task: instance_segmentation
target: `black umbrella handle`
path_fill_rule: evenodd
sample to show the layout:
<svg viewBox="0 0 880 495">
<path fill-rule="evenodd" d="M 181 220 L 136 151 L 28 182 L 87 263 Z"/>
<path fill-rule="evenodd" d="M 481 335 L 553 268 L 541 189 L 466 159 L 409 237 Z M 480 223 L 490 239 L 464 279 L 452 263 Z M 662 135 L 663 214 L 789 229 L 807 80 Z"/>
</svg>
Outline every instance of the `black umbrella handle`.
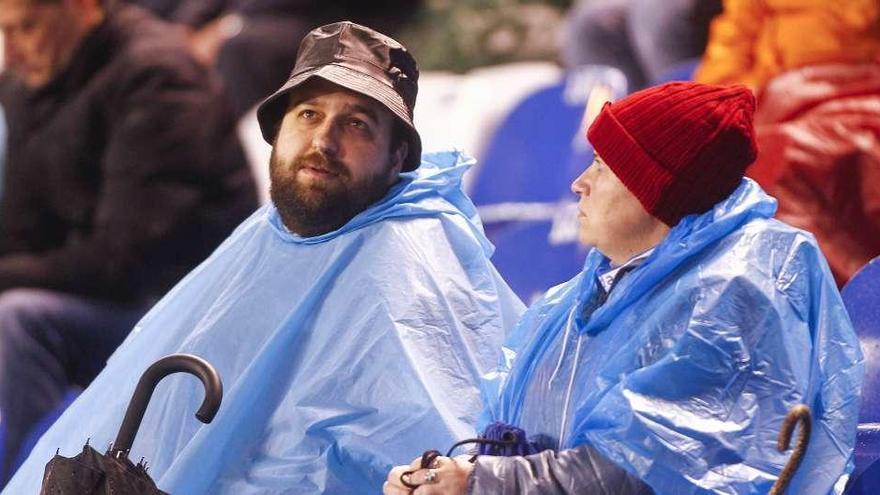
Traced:
<svg viewBox="0 0 880 495">
<path fill-rule="evenodd" d="M 194 375 L 200 379 L 205 388 L 205 396 L 199 409 L 195 414 L 196 418 L 203 423 L 210 423 L 219 409 L 223 393 L 221 379 L 215 368 L 202 358 L 188 354 L 173 354 L 160 359 L 150 366 L 140 378 L 128 407 L 123 421 L 110 453 L 115 457 L 127 456 L 140 426 L 147 407 L 156 386 L 165 377 L 176 372 L 185 372 Z"/>
</svg>

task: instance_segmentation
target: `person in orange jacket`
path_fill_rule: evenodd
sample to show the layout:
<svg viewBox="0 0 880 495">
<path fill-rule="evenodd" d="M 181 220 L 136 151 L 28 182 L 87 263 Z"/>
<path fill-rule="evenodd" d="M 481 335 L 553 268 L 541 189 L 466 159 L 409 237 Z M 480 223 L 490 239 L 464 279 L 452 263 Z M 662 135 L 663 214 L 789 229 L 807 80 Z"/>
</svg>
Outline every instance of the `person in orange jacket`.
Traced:
<svg viewBox="0 0 880 495">
<path fill-rule="evenodd" d="M 708 45 L 701 64 L 695 75 L 695 81 L 716 84 L 742 83 L 756 89 L 762 88 L 767 81 L 776 75 L 789 70 L 811 65 L 829 63 L 855 63 L 875 60 L 880 50 L 880 1 L 871 0 L 725 0 L 722 14 L 713 21 Z"/>
<path fill-rule="evenodd" d="M 776 218 L 814 233 L 838 283 L 841 288 L 861 266 L 880 254 L 880 189 L 873 186 L 880 175 L 880 120 L 873 109 L 880 105 L 880 84 L 876 83 L 880 68 L 880 0 L 724 0 L 724 11 L 713 23 L 706 53 L 694 79 L 706 83 L 739 83 L 751 86 L 758 94 L 756 137 L 761 153 L 747 174 L 780 202 Z"/>
</svg>

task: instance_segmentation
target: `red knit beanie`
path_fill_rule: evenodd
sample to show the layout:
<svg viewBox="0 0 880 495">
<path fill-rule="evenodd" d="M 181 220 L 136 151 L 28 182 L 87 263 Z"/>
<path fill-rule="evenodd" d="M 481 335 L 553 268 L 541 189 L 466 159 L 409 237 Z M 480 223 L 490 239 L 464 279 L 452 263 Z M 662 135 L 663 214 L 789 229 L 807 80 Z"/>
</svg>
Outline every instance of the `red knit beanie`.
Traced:
<svg viewBox="0 0 880 495">
<path fill-rule="evenodd" d="M 587 137 L 596 152 L 639 200 L 647 211 L 668 225 L 673 227 L 683 216 L 707 211 L 731 193 L 739 184 L 747 167 L 756 157 L 753 121 L 755 97 L 745 86 L 722 86 L 683 82 L 675 82 L 645 89 L 614 103 L 606 103 L 587 132 Z"/>
</svg>

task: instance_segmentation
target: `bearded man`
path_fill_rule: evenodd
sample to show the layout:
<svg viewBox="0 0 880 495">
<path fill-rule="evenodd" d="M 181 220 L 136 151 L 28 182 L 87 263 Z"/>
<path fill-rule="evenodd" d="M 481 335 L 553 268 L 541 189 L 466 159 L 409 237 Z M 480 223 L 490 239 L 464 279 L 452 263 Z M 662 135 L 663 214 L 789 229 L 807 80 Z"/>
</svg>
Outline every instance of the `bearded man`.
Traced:
<svg viewBox="0 0 880 495">
<path fill-rule="evenodd" d="M 421 155 L 421 140 L 412 122 L 419 75 L 415 61 L 401 44 L 371 29 L 344 21 L 315 29 L 303 40 L 291 78 L 257 112 L 264 137 L 274 145 L 271 161 L 271 203 L 250 217 L 207 259 L 144 317 L 95 381 L 44 436 L 8 488 L 10 494 L 37 491 L 44 465 L 59 446 L 64 453 L 76 453 L 89 435 L 93 444 L 107 444 L 114 436 L 137 378 L 153 360 L 175 351 L 197 354 L 217 366 L 227 392 L 212 424 L 201 427 L 190 416 L 202 393 L 195 383 L 170 381 L 157 391 L 132 449 L 131 458 L 147 457 L 159 488 L 172 493 L 200 494 L 297 493 L 378 493 L 388 468 L 417 454 L 423 441 L 444 445 L 471 435 L 480 405 L 477 378 L 494 364 L 504 331 L 511 326 L 524 308 L 487 260 L 493 249 L 484 236 L 473 205 L 461 190 L 461 177 L 471 162 L 458 154 Z"/>
</svg>

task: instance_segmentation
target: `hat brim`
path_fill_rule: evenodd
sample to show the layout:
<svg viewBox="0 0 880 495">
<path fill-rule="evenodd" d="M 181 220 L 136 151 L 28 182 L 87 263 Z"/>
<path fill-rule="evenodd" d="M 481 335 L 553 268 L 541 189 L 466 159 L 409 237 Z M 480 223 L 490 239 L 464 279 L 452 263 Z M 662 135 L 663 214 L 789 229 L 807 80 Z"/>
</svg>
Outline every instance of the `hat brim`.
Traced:
<svg viewBox="0 0 880 495">
<path fill-rule="evenodd" d="M 402 169 L 407 172 L 416 169 L 421 162 L 421 140 L 403 99 L 393 88 L 370 76 L 341 65 L 331 64 L 310 69 L 294 75 L 277 91 L 261 103 L 257 110 L 257 117 L 264 140 L 273 145 L 281 121 L 287 110 L 291 92 L 313 77 L 318 77 L 373 99 L 391 111 L 407 130 L 408 154 Z"/>
</svg>

